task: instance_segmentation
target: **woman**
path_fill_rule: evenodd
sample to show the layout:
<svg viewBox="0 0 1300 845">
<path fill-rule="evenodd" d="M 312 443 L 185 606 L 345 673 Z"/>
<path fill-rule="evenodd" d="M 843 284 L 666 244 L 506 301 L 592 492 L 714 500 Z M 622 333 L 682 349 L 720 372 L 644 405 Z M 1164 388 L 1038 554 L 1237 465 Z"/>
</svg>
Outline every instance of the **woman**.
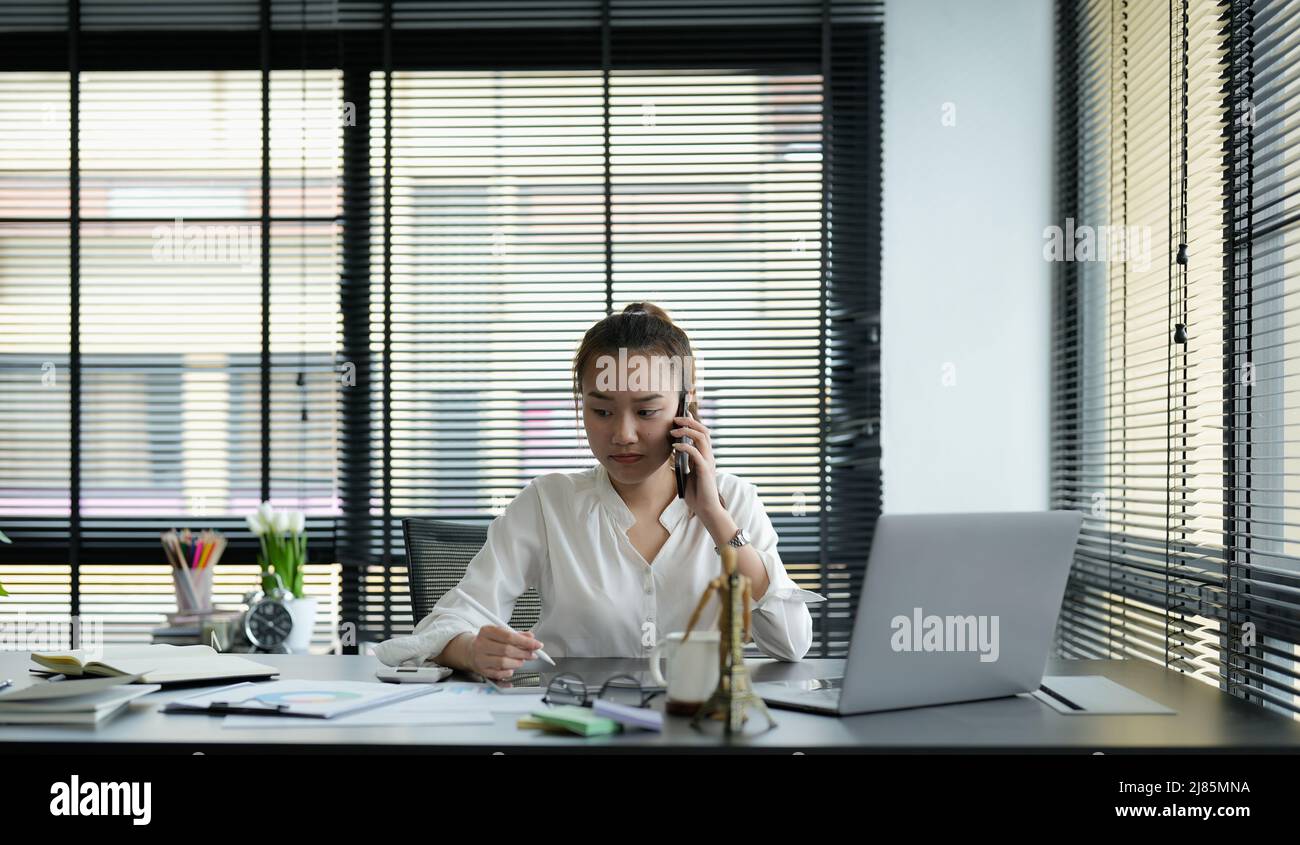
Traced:
<svg viewBox="0 0 1300 845">
<path fill-rule="evenodd" d="M 573 362 L 574 383 L 590 448 L 598 462 L 594 468 L 574 473 L 552 473 L 532 480 L 490 527 L 484 547 L 471 561 L 457 589 L 448 591 L 409 636 L 382 642 L 375 653 L 387 665 L 428 661 L 504 681 L 543 647 L 551 657 L 646 657 L 666 634 L 683 630 L 707 583 L 721 572 L 717 548 L 726 542 L 736 547 L 739 568 L 753 583 L 753 639 L 766 655 L 785 661 L 801 660 L 811 645 L 812 624 L 806 602 L 822 598 L 797 588 L 786 572 L 776 548 L 778 538 L 752 484 L 716 469 L 708 427 L 698 420 L 690 378 L 667 384 L 643 376 L 671 371 L 662 363 L 679 362 L 674 374 L 684 377 L 694 369 L 690 340 L 662 309 L 649 303 L 635 303 L 595 324 L 586 334 Z M 529 587 L 537 587 L 542 611 L 534 631 L 516 632 L 485 619 L 460 593 L 466 593 L 502 620 L 508 620 L 518 597 Z M 684 500 L 678 497 L 672 459 L 678 450 L 688 455 L 691 467 Z M 714 599 L 696 627 L 716 627 L 718 606 Z M 687 390 L 689 417 L 677 417 L 681 389 Z M 693 444 L 672 442 L 685 435 Z"/>
</svg>

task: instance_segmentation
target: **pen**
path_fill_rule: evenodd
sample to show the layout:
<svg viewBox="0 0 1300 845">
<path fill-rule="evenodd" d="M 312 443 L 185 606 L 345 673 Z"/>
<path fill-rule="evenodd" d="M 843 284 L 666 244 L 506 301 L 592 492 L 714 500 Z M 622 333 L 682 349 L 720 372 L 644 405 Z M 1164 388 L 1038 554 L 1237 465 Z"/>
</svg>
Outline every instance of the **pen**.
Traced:
<svg viewBox="0 0 1300 845">
<path fill-rule="evenodd" d="M 497 616 L 489 611 L 475 599 L 457 585 L 455 588 L 468 604 L 487 618 L 491 622 L 496 625 L 503 627 L 509 627 L 506 623 L 501 621 Z M 556 666 L 555 662 L 543 649 L 538 649 L 537 654 L 544 660 L 551 665 Z"/>
</svg>

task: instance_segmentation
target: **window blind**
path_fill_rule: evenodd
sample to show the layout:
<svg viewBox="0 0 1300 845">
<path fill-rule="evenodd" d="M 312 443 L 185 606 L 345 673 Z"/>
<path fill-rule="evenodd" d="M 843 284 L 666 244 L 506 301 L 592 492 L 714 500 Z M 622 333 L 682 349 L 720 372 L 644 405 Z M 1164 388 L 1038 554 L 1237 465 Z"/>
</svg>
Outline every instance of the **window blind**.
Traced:
<svg viewBox="0 0 1300 845">
<path fill-rule="evenodd" d="M 268 493 L 277 503 L 328 518 L 312 522 L 317 536 L 333 541 L 337 314 L 337 231 L 340 90 L 338 72 L 274 71 L 268 78 L 267 156 L 263 157 L 262 79 L 257 71 L 94 71 L 76 76 L 76 165 L 71 162 L 73 127 L 69 74 L 1 74 L 18 115 L 17 146 L 7 149 L 3 195 L 5 270 L 6 321 L 5 526 L 18 545 L 3 578 L 18 598 L 1 610 L 37 618 L 71 612 L 100 626 L 105 642 L 145 640 L 175 603 L 171 577 L 157 555 L 157 533 L 176 524 L 211 525 L 232 534 L 237 549 L 215 584 L 216 601 L 233 605 L 255 580 L 243 517 Z M 327 599 L 316 631 L 319 646 L 336 639 L 338 569 L 331 561 L 310 571 L 307 590 Z M 269 296 L 263 308 L 262 165 L 268 175 Z M 268 316 L 269 438 L 262 449 L 263 309 Z M 77 365 L 70 364 L 71 318 L 76 314 Z"/>
<path fill-rule="evenodd" d="M 369 438 L 343 444 L 352 484 L 345 484 L 339 548 L 355 585 L 344 584 L 365 637 L 385 638 L 412 625 L 399 519 L 418 515 L 485 523 L 536 475 L 591 466 L 571 391 L 571 358 L 586 327 L 629 302 L 650 299 L 668 308 L 696 344 L 704 418 L 716 434 L 721 467 L 757 483 L 781 536 L 783 556 L 794 579 L 832 599 L 815 610 L 822 654 L 845 650 L 875 514 L 879 512 L 878 437 L 878 311 L 878 256 L 869 237 L 846 238 L 841 265 L 830 260 L 831 215 L 850 233 L 878 217 L 878 119 L 877 30 L 835 46 L 828 12 L 824 26 L 786 36 L 771 30 L 713 32 L 715 44 L 689 38 L 678 23 L 662 32 L 647 28 L 667 6 L 614 3 L 596 37 L 604 67 L 525 70 L 395 68 L 370 74 L 368 157 L 354 163 L 354 179 L 368 166 L 369 219 L 353 223 L 370 234 L 369 293 L 346 297 L 361 313 L 345 313 L 370 376 L 368 401 L 351 400 L 354 414 L 376 421 Z M 847 142 L 844 160 L 832 163 L 827 152 L 836 80 L 844 106 L 833 112 Z M 699 12 L 706 22 L 753 23 L 721 4 Z M 394 32 L 383 53 L 395 65 L 416 61 Z M 789 9 L 748 9 L 788 22 Z"/>
<path fill-rule="evenodd" d="M 18 309 L 0 319 L 5 402 L 0 437 L 14 457 L 0 468 L 0 522 L 17 544 L 0 549 L 0 580 L 17 593 L 0 611 L 39 607 L 106 620 L 110 639 L 143 640 L 174 600 L 155 534 L 178 523 L 221 528 L 234 542 L 216 600 L 232 604 L 253 580 L 252 544 L 240 517 L 262 499 L 308 511 L 312 556 L 308 590 L 332 601 L 318 623 L 316 645 L 337 644 L 340 623 L 356 623 L 367 640 L 410 627 L 399 519 L 412 514 L 485 523 L 536 474 L 590 465 L 567 384 L 571 356 L 585 328 L 631 299 L 651 299 L 671 310 L 698 347 L 704 415 L 718 436 L 722 467 L 759 484 L 795 580 L 832 598 L 815 611 L 820 654 L 844 649 L 880 496 L 878 458 L 880 3 L 853 2 L 740 3 L 576 0 L 552 4 L 394 0 L 203 0 L 164 7 L 120 0 L 23 4 L 0 12 L 0 104 L 10 106 L 0 176 L 0 295 Z M 201 261 L 172 262 L 161 244 L 189 236 L 197 226 Z M 41 385 L 45 361 L 67 378 Z"/>
<path fill-rule="evenodd" d="M 16 566 L 11 558 L 0 565 L 0 581 L 10 593 L 0 613 L 50 618 L 70 615 L 70 564 L 66 551 L 70 513 L 68 493 L 71 474 L 69 226 L 69 75 L 65 72 L 0 73 L 0 107 L 7 118 L 0 126 L 4 165 L 0 167 L 0 388 L 4 401 L 0 403 L 0 529 L 12 538 L 30 537 L 36 542 L 66 544 L 62 558 Z M 35 20 L 29 9 L 16 22 L 20 28 Z"/>
<path fill-rule="evenodd" d="M 1297 389 L 1297 298 L 1300 294 L 1300 268 L 1293 246 L 1300 233 L 1300 184 L 1292 164 L 1300 150 L 1293 100 L 1300 80 L 1294 58 L 1300 39 L 1300 6 L 1293 2 L 1232 3 L 1233 98 L 1230 102 L 1232 186 L 1229 220 L 1233 252 L 1225 287 L 1225 424 L 1233 433 L 1227 453 L 1225 528 L 1226 557 L 1234 577 L 1228 601 L 1231 612 L 1227 682 L 1236 694 L 1290 711 L 1300 710 L 1300 529 L 1296 497 Z"/>
<path fill-rule="evenodd" d="M 1257 226 L 1260 200 L 1273 194 L 1259 163 L 1261 46 L 1283 44 L 1260 38 L 1259 19 L 1269 20 L 1280 34 L 1292 26 L 1290 10 L 1259 4 L 1175 0 L 1167 5 L 1101 0 L 1058 5 L 1058 41 L 1062 97 L 1058 119 L 1059 217 L 1082 229 L 1110 231 L 1095 242 L 1113 251 L 1106 259 L 1065 261 L 1057 265 L 1053 442 L 1053 498 L 1057 506 L 1084 509 L 1085 522 L 1058 629 L 1057 649 L 1065 657 L 1141 657 L 1200 678 L 1240 696 L 1291 712 L 1298 710 L 1296 648 L 1300 638 L 1295 557 L 1288 557 L 1285 466 L 1260 464 L 1263 455 L 1285 456 L 1291 420 L 1262 412 L 1285 407 L 1285 339 L 1256 318 L 1257 291 L 1271 283 L 1275 301 L 1284 301 L 1285 261 L 1274 276 L 1260 275 Z M 1281 511 L 1258 508 L 1259 501 L 1281 504 Z M 1274 381 L 1260 381 L 1268 361 Z"/>
</svg>

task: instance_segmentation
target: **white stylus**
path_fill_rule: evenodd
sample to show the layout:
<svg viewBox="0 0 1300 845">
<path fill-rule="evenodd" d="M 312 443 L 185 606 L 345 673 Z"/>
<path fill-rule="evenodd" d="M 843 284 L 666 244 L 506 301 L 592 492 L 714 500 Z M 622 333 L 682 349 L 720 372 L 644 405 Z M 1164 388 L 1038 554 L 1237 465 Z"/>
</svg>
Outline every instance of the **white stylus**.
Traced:
<svg viewBox="0 0 1300 845">
<path fill-rule="evenodd" d="M 497 626 L 509 628 L 508 624 L 502 621 L 457 585 L 454 589 L 459 593 L 468 604 L 484 616 L 491 622 Z M 537 655 L 551 665 L 556 666 L 555 661 L 541 649 L 536 650 Z"/>
</svg>

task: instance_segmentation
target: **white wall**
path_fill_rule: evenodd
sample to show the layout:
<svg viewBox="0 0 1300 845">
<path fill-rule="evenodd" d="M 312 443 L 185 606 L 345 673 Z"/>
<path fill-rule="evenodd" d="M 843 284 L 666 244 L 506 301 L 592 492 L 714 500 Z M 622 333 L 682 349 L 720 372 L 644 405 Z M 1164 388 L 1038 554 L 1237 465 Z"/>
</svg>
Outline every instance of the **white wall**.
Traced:
<svg viewBox="0 0 1300 845">
<path fill-rule="evenodd" d="M 890 0 L 886 3 L 885 50 L 882 338 L 884 510 L 890 513 L 1038 509 L 1047 508 L 1050 347 L 1050 265 L 1042 258 L 1043 230 L 1052 220 L 1053 4 L 1044 0 Z M 944 125 L 945 104 L 951 104 L 955 125 Z"/>
</svg>

